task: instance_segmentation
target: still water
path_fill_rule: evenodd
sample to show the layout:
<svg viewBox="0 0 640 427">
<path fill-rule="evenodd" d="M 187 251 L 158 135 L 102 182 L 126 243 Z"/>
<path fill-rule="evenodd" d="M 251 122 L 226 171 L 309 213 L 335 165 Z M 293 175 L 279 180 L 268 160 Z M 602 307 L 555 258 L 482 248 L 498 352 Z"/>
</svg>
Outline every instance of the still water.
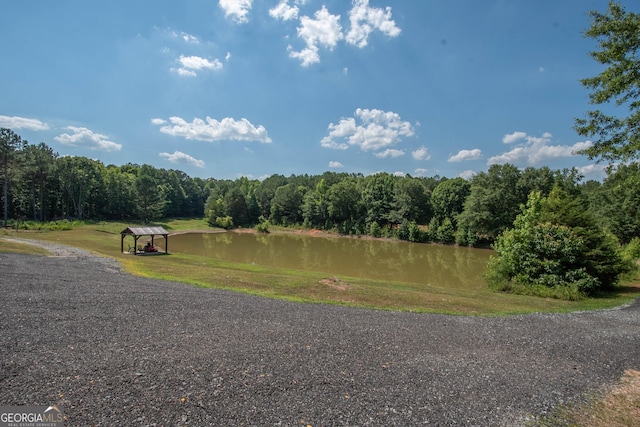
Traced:
<svg viewBox="0 0 640 427">
<path fill-rule="evenodd" d="M 468 289 L 486 287 L 486 283 L 480 278 L 492 252 L 490 250 L 405 242 L 337 237 L 316 237 L 298 234 L 256 234 L 228 232 L 211 234 L 203 233 L 193 233 L 170 236 L 169 252 L 191 254 L 229 261 L 291 269 L 321 272 L 331 276 L 348 276 L 381 280 L 417 283 L 437 287 Z"/>
</svg>

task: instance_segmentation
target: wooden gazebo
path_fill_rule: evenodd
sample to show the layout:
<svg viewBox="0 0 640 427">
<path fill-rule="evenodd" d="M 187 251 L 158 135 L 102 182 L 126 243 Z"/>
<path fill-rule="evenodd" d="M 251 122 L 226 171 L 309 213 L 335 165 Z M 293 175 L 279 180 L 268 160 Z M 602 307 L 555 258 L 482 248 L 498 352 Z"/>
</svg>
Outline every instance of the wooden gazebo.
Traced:
<svg viewBox="0 0 640 427">
<path fill-rule="evenodd" d="M 169 233 L 162 227 L 128 227 L 121 232 L 121 252 L 131 253 L 135 255 L 142 254 L 168 254 L 168 237 Z M 154 241 L 155 236 L 163 236 L 165 243 L 164 252 L 157 251 L 150 252 L 141 247 L 138 247 L 138 239 L 144 236 L 151 236 L 151 246 L 155 248 Z M 124 239 L 128 236 L 132 236 L 134 240 L 134 244 L 132 248 L 130 245 L 128 251 L 124 251 Z"/>
</svg>

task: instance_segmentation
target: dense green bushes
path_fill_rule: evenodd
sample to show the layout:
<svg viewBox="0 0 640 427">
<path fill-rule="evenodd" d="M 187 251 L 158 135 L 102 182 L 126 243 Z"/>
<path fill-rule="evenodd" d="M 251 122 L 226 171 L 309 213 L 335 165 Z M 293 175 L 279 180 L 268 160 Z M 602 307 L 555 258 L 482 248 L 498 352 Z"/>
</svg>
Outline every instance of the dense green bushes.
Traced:
<svg viewBox="0 0 640 427">
<path fill-rule="evenodd" d="M 629 258 L 625 259 L 615 238 L 598 226 L 592 214 L 575 199 L 571 198 L 557 186 L 548 197 L 542 197 L 539 192 L 531 193 L 528 202 L 516 219 L 513 228 L 507 230 L 496 239 L 494 247 L 498 255 L 491 258 L 487 271 L 487 278 L 491 286 L 498 290 L 567 299 L 579 299 L 616 286 L 620 276 L 633 268 Z"/>
</svg>

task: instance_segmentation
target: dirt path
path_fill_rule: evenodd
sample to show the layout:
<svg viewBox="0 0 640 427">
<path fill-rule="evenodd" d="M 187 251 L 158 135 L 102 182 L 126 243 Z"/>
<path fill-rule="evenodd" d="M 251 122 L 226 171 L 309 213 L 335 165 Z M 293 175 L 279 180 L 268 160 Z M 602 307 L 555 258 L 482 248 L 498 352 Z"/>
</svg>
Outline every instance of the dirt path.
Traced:
<svg viewBox="0 0 640 427">
<path fill-rule="evenodd" d="M 315 304 L 300 304 L 135 277 L 122 273 L 113 261 L 70 250 L 62 256 L 46 257 L 0 253 L 0 405 L 60 404 L 69 416 L 69 425 L 132 426 L 305 426 L 522 425 L 527 419 L 547 413 L 553 406 L 580 399 L 583 394 L 617 381 L 626 369 L 640 369 L 640 303 L 613 310 L 568 314 L 543 314 L 490 318 L 385 312 Z"/>
</svg>

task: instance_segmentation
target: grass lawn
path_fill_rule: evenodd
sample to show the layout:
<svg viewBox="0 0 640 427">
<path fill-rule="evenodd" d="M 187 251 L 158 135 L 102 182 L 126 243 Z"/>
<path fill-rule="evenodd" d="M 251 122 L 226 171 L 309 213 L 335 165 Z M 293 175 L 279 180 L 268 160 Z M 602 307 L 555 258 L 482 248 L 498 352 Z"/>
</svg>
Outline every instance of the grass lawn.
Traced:
<svg viewBox="0 0 640 427">
<path fill-rule="evenodd" d="M 26 231 L 4 230 L 1 235 L 52 241 L 90 250 L 98 254 L 118 259 L 125 271 L 140 276 L 177 281 L 203 287 L 221 288 L 274 298 L 319 303 L 341 304 L 380 309 L 458 314 L 497 315 L 537 312 L 590 310 L 618 306 L 640 296 L 640 282 L 618 288 L 616 292 L 601 298 L 589 299 L 576 302 L 497 293 L 491 291 L 485 286 L 470 290 L 435 288 L 425 289 L 421 284 L 381 281 L 347 277 L 332 278 L 322 273 L 266 267 L 176 253 L 166 256 L 138 257 L 120 253 L 120 232 L 133 223 L 101 222 L 97 223 L 78 225 L 73 229 L 61 231 Z M 210 229 L 203 219 L 175 219 L 155 222 L 171 233 L 182 231 Z M 3 241 L 0 245 L 0 251 L 44 254 L 42 250 L 35 247 Z"/>
</svg>

